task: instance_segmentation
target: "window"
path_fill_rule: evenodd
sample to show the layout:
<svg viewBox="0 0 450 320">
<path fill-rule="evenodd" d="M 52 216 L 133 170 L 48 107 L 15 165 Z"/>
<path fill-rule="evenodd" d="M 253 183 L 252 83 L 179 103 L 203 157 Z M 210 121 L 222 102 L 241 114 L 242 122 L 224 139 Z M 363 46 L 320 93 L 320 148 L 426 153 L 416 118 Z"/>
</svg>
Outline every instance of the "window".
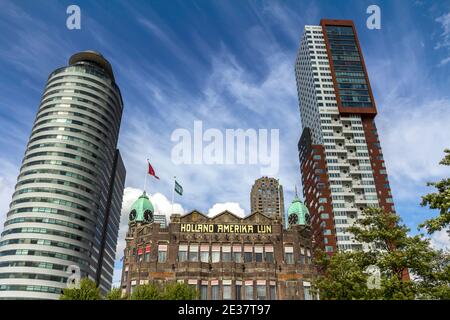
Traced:
<svg viewBox="0 0 450 320">
<path fill-rule="evenodd" d="M 245 286 L 245 299 L 248 300 L 254 300 L 253 295 L 253 282 L 251 281 L 246 281 Z"/>
<path fill-rule="evenodd" d="M 199 246 L 196 244 L 191 244 L 189 248 L 189 261 L 194 262 L 198 261 L 199 256 L 198 249 L 199 251 Z"/>
<path fill-rule="evenodd" d="M 265 261 L 271 263 L 273 263 L 274 262 L 274 258 L 273 247 L 272 245 L 266 245 L 265 248 Z"/>
<path fill-rule="evenodd" d="M 159 245 L 158 248 L 158 261 L 159 263 L 163 263 L 166 262 L 167 258 L 167 245 L 163 244 L 165 245 Z"/>
<path fill-rule="evenodd" d="M 297 285 L 296 281 L 286 281 L 286 293 L 289 298 L 292 299 L 296 296 L 297 290 Z"/>
<path fill-rule="evenodd" d="M 255 262 L 262 262 L 263 260 L 263 246 L 256 246 L 255 249 Z"/>
<path fill-rule="evenodd" d="M 270 297 L 269 295 L 270 300 L 276 300 L 276 287 L 274 283 L 271 283 L 269 291 L 270 295 Z"/>
<path fill-rule="evenodd" d="M 226 300 L 231 300 L 231 281 L 227 281 L 226 283 L 224 279 L 223 284 L 223 299 Z"/>
<path fill-rule="evenodd" d="M 222 261 L 225 262 L 230 262 L 231 260 L 231 246 L 229 245 L 223 245 L 222 248 Z"/>
<path fill-rule="evenodd" d="M 242 298 L 242 291 L 241 293 L 242 286 L 240 281 L 236 281 L 235 289 L 236 291 L 236 300 L 241 300 Z"/>
<path fill-rule="evenodd" d="M 300 254 L 299 263 L 301 264 L 305 264 L 305 249 L 304 247 L 300 247 Z"/>
<path fill-rule="evenodd" d="M 178 257 L 178 261 L 181 262 L 187 261 L 187 245 L 179 245 Z"/>
<path fill-rule="evenodd" d="M 211 285 L 211 299 L 214 300 L 218 300 L 220 299 L 219 294 L 219 286 L 218 284 L 216 285 Z"/>
<path fill-rule="evenodd" d="M 253 246 L 249 244 L 245 245 L 244 246 L 244 262 L 249 262 L 253 261 Z"/>
<path fill-rule="evenodd" d="M 312 298 L 310 290 L 310 283 L 308 282 L 303 282 L 304 296 L 304 300 L 312 300 Z"/>
<path fill-rule="evenodd" d="M 200 248 L 200 261 L 203 262 L 208 263 L 209 261 L 209 245 L 201 245 Z"/>
<path fill-rule="evenodd" d="M 188 279 L 188 286 L 192 289 L 196 291 L 197 289 L 198 291 L 198 281 L 194 279 L 190 279 L 189 281 Z"/>
<path fill-rule="evenodd" d="M 242 261 L 242 249 L 240 245 L 234 245 L 233 248 L 233 260 L 237 263 L 241 263 Z"/>
<path fill-rule="evenodd" d="M 266 285 L 257 285 L 257 300 L 266 300 Z"/>
<path fill-rule="evenodd" d="M 293 247 L 291 246 L 285 246 L 285 263 L 288 264 L 292 264 L 294 263 L 293 254 Z"/>
<path fill-rule="evenodd" d="M 212 263 L 215 263 L 220 262 L 220 246 L 218 245 L 214 245 L 212 246 L 211 259 Z"/>
<path fill-rule="evenodd" d="M 208 287 L 209 286 L 202 284 L 200 288 L 200 299 L 203 300 L 207 300 L 208 298 Z"/>
</svg>

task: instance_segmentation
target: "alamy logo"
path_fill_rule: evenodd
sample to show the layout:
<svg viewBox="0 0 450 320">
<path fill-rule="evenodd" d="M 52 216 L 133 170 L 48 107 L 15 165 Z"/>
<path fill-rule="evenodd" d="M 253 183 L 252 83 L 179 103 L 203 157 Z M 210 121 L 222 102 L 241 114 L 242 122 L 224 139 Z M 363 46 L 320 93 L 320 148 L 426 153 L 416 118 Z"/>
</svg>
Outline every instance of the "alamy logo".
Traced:
<svg viewBox="0 0 450 320">
<path fill-rule="evenodd" d="M 71 289 L 76 288 L 78 289 L 80 287 L 80 283 L 81 275 L 79 266 L 75 265 L 69 265 L 67 268 L 66 273 L 70 274 L 69 275 L 69 277 L 67 279 L 67 288 Z"/>
<path fill-rule="evenodd" d="M 379 267 L 374 265 L 371 265 L 366 268 L 366 273 L 370 274 L 369 275 L 367 279 L 367 288 L 370 289 L 380 289 L 381 287 L 381 273 Z"/>
<path fill-rule="evenodd" d="M 67 18 L 66 23 L 66 25 L 69 30 L 77 29 L 81 29 L 81 11 L 79 6 L 75 5 L 71 5 L 67 7 L 66 13 L 71 15 Z"/>
<path fill-rule="evenodd" d="M 175 129 L 171 136 L 171 141 L 177 143 L 172 149 L 171 156 L 172 162 L 177 165 L 181 164 L 232 165 L 236 164 L 241 165 L 247 164 L 254 165 L 261 165 L 261 175 L 277 175 L 279 168 L 279 129 L 271 129 L 269 134 L 269 129 L 226 129 L 224 133 L 220 129 L 210 128 L 203 132 L 203 125 L 202 121 L 194 121 L 194 130 L 192 136 L 189 130 L 182 128 Z"/>
<path fill-rule="evenodd" d="M 367 8 L 366 12 L 367 14 L 371 14 L 367 19 L 366 24 L 367 28 L 371 30 L 376 29 L 381 29 L 381 10 L 379 6 L 377 5 L 371 5 Z"/>
</svg>

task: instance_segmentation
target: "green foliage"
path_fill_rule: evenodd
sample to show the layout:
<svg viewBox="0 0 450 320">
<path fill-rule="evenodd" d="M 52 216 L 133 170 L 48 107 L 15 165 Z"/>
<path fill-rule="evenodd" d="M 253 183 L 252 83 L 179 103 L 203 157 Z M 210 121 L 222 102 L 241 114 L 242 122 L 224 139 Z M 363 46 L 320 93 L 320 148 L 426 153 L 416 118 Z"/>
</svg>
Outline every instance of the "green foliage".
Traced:
<svg viewBox="0 0 450 320">
<path fill-rule="evenodd" d="M 165 287 L 162 295 L 162 299 L 167 300 L 193 300 L 198 299 L 199 295 L 197 290 L 194 288 L 190 286 L 183 283 L 171 282 L 173 283 L 167 283 Z"/>
<path fill-rule="evenodd" d="M 151 284 L 148 284 L 137 286 L 131 296 L 131 300 L 161 300 L 162 297 L 160 288 L 154 284 L 149 283 Z"/>
<path fill-rule="evenodd" d="M 432 209 L 439 209 L 439 216 L 431 219 L 426 220 L 420 227 L 425 227 L 430 234 L 434 232 L 438 231 L 450 225 L 450 178 L 447 178 L 435 183 L 429 183 L 426 185 L 435 187 L 437 190 L 437 192 L 431 193 L 426 195 L 422 197 L 421 206 L 428 206 Z M 450 166 L 450 148 L 445 150 L 446 155 L 440 163 L 441 165 Z"/>
<path fill-rule="evenodd" d="M 338 252 L 331 256 L 321 252 L 316 256 L 316 262 L 322 269 L 325 273 L 316 279 L 312 290 L 314 294 L 320 293 L 320 299 L 327 300 L 345 300 L 364 299 L 368 296 L 367 281 L 367 275 L 363 272 L 364 268 L 364 264 L 359 253 L 350 253 Z"/>
<path fill-rule="evenodd" d="M 64 289 L 60 297 L 60 300 L 101 300 L 101 296 L 100 291 L 95 282 L 88 278 L 84 278 L 80 280 L 80 284 L 79 288 L 68 288 Z"/>
<path fill-rule="evenodd" d="M 131 296 L 131 300 L 193 300 L 198 298 L 198 293 L 196 289 L 186 284 L 182 283 L 173 282 L 169 282 L 161 286 L 158 286 L 154 284 L 149 284 L 141 285 L 136 288 Z"/>
<path fill-rule="evenodd" d="M 347 230 L 354 234 L 357 241 L 370 245 L 368 250 L 352 252 L 337 252 L 331 257 L 323 254 L 316 260 L 319 268 L 325 271 L 315 281 L 314 290 L 319 292 L 321 299 L 384 299 L 388 300 L 427 299 L 447 299 L 450 294 L 450 259 L 448 253 L 432 250 L 428 239 L 423 239 L 421 235 L 412 237 L 408 236 L 409 229 L 405 226 L 400 224 L 400 217 L 394 213 L 386 213 L 378 208 L 369 208 L 364 211 L 363 217 Z M 367 280 L 369 275 L 366 270 L 370 266 L 376 266 L 380 272 L 380 287 L 368 289 Z M 415 279 L 409 280 L 408 273 Z"/>
<path fill-rule="evenodd" d="M 119 288 L 113 288 L 111 291 L 106 294 L 105 299 L 108 300 L 126 300 L 127 298 L 126 296 L 122 296 L 122 290 Z"/>
<path fill-rule="evenodd" d="M 161 286 L 156 285 L 151 283 L 143 285 L 137 286 L 130 298 L 127 296 L 122 296 L 122 292 L 120 288 L 114 288 L 105 295 L 104 299 L 109 300 L 125 300 L 129 299 L 134 300 L 193 300 L 198 299 L 199 295 L 198 291 L 193 287 L 183 283 L 169 282 Z M 95 282 L 87 278 L 81 279 L 79 288 L 67 288 L 63 290 L 63 294 L 60 296 L 60 300 L 103 300 L 98 287 L 97 287 Z"/>
</svg>

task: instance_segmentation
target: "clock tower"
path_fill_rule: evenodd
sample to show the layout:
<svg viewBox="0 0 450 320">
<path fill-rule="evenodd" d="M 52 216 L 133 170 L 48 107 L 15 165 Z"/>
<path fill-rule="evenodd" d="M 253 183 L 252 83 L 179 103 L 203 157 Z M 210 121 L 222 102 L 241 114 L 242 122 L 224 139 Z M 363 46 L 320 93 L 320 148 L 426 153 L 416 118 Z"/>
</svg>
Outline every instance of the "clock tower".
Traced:
<svg viewBox="0 0 450 320">
<path fill-rule="evenodd" d="M 131 208 L 129 215 L 129 224 L 148 224 L 153 223 L 154 219 L 154 208 L 145 191 L 144 191 L 142 195 L 134 202 Z"/>
<path fill-rule="evenodd" d="M 300 200 L 297 194 L 297 190 L 296 190 L 294 198 L 288 209 L 288 220 L 289 226 L 298 225 L 309 225 L 310 223 L 310 215 L 308 210 L 304 203 Z"/>
</svg>

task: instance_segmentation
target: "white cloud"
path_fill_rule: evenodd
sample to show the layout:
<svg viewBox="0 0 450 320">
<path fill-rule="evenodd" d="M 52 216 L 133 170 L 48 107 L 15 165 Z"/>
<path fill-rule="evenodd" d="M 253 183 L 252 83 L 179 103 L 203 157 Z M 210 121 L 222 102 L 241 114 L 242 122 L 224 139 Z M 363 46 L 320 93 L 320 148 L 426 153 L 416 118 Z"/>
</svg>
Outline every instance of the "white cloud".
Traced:
<svg viewBox="0 0 450 320">
<path fill-rule="evenodd" d="M 136 200 L 141 196 L 143 192 L 142 189 L 127 187 L 124 191 L 121 214 L 121 221 L 120 225 L 118 243 L 116 251 L 116 261 L 120 261 L 123 256 L 123 252 L 126 244 L 125 241 L 125 236 L 128 229 L 128 217 L 131 210 L 131 207 Z M 163 194 L 159 193 L 150 194 L 149 198 L 153 205 L 155 210 L 155 214 L 165 214 L 168 223 L 170 220 L 170 216 L 172 208 L 171 203 Z M 184 214 L 184 210 L 182 206 L 178 203 L 174 203 L 173 209 L 174 213 Z"/>
<path fill-rule="evenodd" d="M 441 35 L 441 40 L 436 44 L 435 49 L 445 48 L 450 49 L 450 12 L 442 15 L 434 20 L 440 24 L 443 31 Z M 446 58 L 445 58 L 440 61 L 440 65 L 446 65 L 449 61 L 450 63 L 450 56 Z"/>
<path fill-rule="evenodd" d="M 168 221 L 169 223 L 171 214 L 184 214 L 185 212 L 183 208 L 180 204 L 176 203 L 173 204 L 173 209 L 172 206 L 171 201 L 168 200 L 164 195 L 160 193 L 156 193 L 156 194 L 150 196 L 151 201 L 154 206 L 155 212 L 155 214 L 164 215 L 166 216 L 167 223 Z"/>
<path fill-rule="evenodd" d="M 141 120 L 148 117 L 148 106 L 139 112 L 128 113 L 121 135 L 121 150 L 128 168 L 137 168 L 137 170 L 129 170 L 127 177 L 128 185 L 136 185 L 141 183 L 146 158 L 150 157 L 151 161 L 161 180 L 152 185 L 154 192 L 170 193 L 172 186 L 171 175 L 179 177 L 185 189 L 185 193 L 180 201 L 187 202 L 190 209 L 208 210 L 212 203 L 236 202 L 245 208 L 249 207 L 249 193 L 254 180 L 261 176 L 260 167 L 256 165 L 175 165 L 170 160 L 171 149 L 174 144 L 170 140 L 171 129 L 184 128 L 192 131 L 194 120 L 202 120 L 205 128 L 231 129 L 242 128 L 255 128 L 280 129 L 280 171 L 278 176 L 286 191 L 293 188 L 294 184 L 299 184 L 299 174 L 293 176 L 292 172 L 298 172 L 297 142 L 300 135 L 300 118 L 291 116 L 299 113 L 293 71 L 294 56 L 290 56 L 283 53 L 272 53 L 274 49 L 264 53 L 264 59 L 269 67 L 257 81 L 251 77 L 252 72 L 238 62 L 226 49 L 222 47 L 222 51 L 213 55 L 212 70 L 205 81 L 201 94 L 180 92 L 171 86 L 177 86 L 177 82 L 151 82 L 139 89 L 146 93 L 157 91 L 159 96 L 156 102 L 155 111 L 164 115 L 164 124 L 157 121 L 147 122 Z M 131 70 L 135 77 L 132 83 L 145 83 L 151 76 Z M 242 116 L 232 111 L 237 108 L 241 110 Z M 230 183 L 216 183 L 225 180 Z M 169 104 L 170 108 L 162 107 Z M 169 83 L 169 87 L 164 84 Z"/>
<path fill-rule="evenodd" d="M 394 200 L 418 203 L 425 187 L 428 182 L 438 180 L 445 176 L 450 175 L 450 168 L 438 164 L 444 155 L 443 150 L 448 147 L 448 139 L 450 135 L 450 111 L 450 100 L 428 100 L 419 104 L 411 99 L 391 100 L 388 104 L 384 105 L 385 111 L 381 113 L 377 121 L 379 129 L 380 141 L 383 151 L 389 178 L 394 195 Z M 397 106 L 405 106 L 400 108 Z"/>
<path fill-rule="evenodd" d="M 14 188 L 16 181 L 18 171 L 17 167 L 8 161 L 4 159 L 0 159 L 0 232 L 3 228 L 3 224 L 6 218 L 6 215 L 9 209 L 9 205 L 11 201 L 13 192 L 14 192 Z"/>
<path fill-rule="evenodd" d="M 228 202 L 224 203 L 217 203 L 212 206 L 208 211 L 208 215 L 209 217 L 213 217 L 221 213 L 226 210 L 238 216 L 239 217 L 244 218 L 246 215 L 244 211 L 245 210 L 240 207 L 239 203 L 231 202 Z"/>
<path fill-rule="evenodd" d="M 412 100 L 399 100 L 391 105 L 384 107 L 390 109 L 389 112 L 385 112 L 381 114 L 378 122 L 380 126 L 379 132 L 381 144 L 386 156 L 386 161 L 389 165 L 388 169 L 390 176 L 396 179 L 401 180 L 405 178 L 413 182 L 422 182 L 427 179 L 443 176 L 444 174 L 449 173 L 448 167 L 437 165 L 444 155 L 443 150 L 448 147 L 448 140 L 450 136 L 450 111 L 450 100 L 430 100 L 418 105 Z M 403 106 L 401 109 L 397 106 Z"/>
<path fill-rule="evenodd" d="M 434 233 L 430 236 L 431 241 L 431 245 L 436 249 L 442 249 L 444 250 L 449 249 L 450 251 L 450 241 L 449 230 L 447 229 L 448 230 L 443 229 Z"/>
<path fill-rule="evenodd" d="M 448 46 L 449 45 L 450 45 L 449 39 L 450 35 L 450 12 L 448 13 L 443 15 L 435 19 L 435 21 L 440 23 L 443 30 L 442 35 L 444 38 L 444 45 Z"/>
</svg>

